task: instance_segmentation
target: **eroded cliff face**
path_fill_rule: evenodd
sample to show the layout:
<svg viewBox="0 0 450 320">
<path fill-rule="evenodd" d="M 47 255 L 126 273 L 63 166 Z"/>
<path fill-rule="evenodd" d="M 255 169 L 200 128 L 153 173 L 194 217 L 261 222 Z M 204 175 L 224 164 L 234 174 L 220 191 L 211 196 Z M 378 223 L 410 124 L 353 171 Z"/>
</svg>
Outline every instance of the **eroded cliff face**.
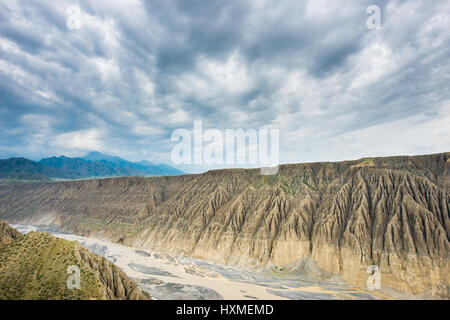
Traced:
<svg viewBox="0 0 450 320">
<path fill-rule="evenodd" d="M 6 223 L 2 221 L 0 221 L 0 246 L 3 246 L 21 238 L 22 234 L 18 231 L 16 229 L 12 228 Z"/>
<path fill-rule="evenodd" d="M 150 295 L 146 292 L 139 289 L 138 285 L 132 280 L 122 271 L 117 267 L 106 259 L 95 254 L 90 253 L 87 249 L 78 244 L 75 244 L 75 256 L 80 263 L 86 266 L 94 275 L 101 284 L 101 289 L 102 299 L 111 300 L 147 300 L 151 299 Z"/>
<path fill-rule="evenodd" d="M 424 293 L 449 298 L 450 208 L 450 168 L 449 153 L 425 156 L 374 158 L 342 162 L 283 165 L 276 176 L 261 176 L 258 170 L 220 170 L 198 175 L 150 178 L 127 178 L 49 183 L 40 183 L 0 187 L 0 217 L 10 222 L 25 223 L 55 224 L 70 232 L 118 241 L 129 245 L 153 249 L 256 269 L 271 266 L 284 267 L 307 256 L 316 261 L 319 267 L 331 273 L 339 274 L 349 283 L 366 286 L 368 265 L 377 265 L 381 267 L 382 285 L 416 293 Z"/>
</svg>

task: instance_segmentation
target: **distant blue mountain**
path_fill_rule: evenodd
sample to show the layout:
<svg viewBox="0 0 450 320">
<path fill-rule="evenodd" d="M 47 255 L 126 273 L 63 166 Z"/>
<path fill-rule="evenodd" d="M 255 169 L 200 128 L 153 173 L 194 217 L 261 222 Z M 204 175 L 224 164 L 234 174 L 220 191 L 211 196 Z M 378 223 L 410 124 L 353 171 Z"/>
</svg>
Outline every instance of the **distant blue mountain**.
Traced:
<svg viewBox="0 0 450 320">
<path fill-rule="evenodd" d="M 153 166 L 153 164 L 147 160 L 143 160 L 139 162 L 136 163 L 139 164 L 146 166 Z"/>
<path fill-rule="evenodd" d="M 184 174 L 184 172 L 177 169 L 166 164 L 160 164 L 155 166 L 158 169 L 162 172 L 163 172 L 167 173 L 164 175 L 177 175 Z"/>
<path fill-rule="evenodd" d="M 95 151 L 89 153 L 85 156 L 81 158 L 85 160 L 96 161 L 104 160 L 114 163 L 129 162 L 119 157 L 103 154 L 99 152 Z"/>
<path fill-rule="evenodd" d="M 138 162 L 132 162 L 128 161 L 116 156 L 112 156 L 103 154 L 99 152 L 94 151 L 83 157 L 84 160 L 99 161 L 107 161 L 113 163 L 117 165 L 121 168 L 126 168 L 139 170 L 143 170 L 149 175 L 155 175 L 159 176 L 164 175 L 177 175 L 184 174 L 184 172 L 180 170 L 170 166 L 166 164 L 160 164 L 156 165 L 146 160 Z"/>
<path fill-rule="evenodd" d="M 145 177 L 152 176 L 180 175 L 185 173 L 166 164 L 155 165 L 146 160 L 138 162 L 131 162 L 116 156 L 106 155 L 99 152 L 92 152 L 83 157 L 70 158 L 65 156 L 45 158 L 37 162 L 22 158 L 13 158 L 4 160 L 0 160 L 0 179 L 19 180 L 28 180 L 43 181 L 53 179 L 77 179 L 101 177 L 136 176 L 141 176 Z"/>
</svg>

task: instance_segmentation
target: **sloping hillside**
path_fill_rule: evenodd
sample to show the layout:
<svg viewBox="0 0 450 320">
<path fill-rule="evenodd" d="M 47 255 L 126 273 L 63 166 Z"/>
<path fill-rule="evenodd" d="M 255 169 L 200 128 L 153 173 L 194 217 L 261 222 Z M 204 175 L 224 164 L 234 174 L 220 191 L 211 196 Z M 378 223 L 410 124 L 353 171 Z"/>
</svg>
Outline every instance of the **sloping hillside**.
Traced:
<svg viewBox="0 0 450 320">
<path fill-rule="evenodd" d="M 0 234 L 0 240 L 5 239 L 3 234 L 11 234 L 13 240 L 7 243 L 0 241 L 0 299 L 43 299 L 47 300 L 60 299 L 149 299 L 150 297 L 147 293 L 140 291 L 137 285 L 120 270 L 104 258 L 93 254 L 76 242 L 56 238 L 46 233 L 32 232 L 23 236 L 17 231 L 2 223 Z M 67 278 L 71 275 L 67 273 L 67 267 L 72 265 L 79 266 L 81 273 L 80 289 L 67 289 Z"/>
<path fill-rule="evenodd" d="M 5 186 L 0 187 L 0 217 L 11 222 L 53 224 L 73 233 L 107 238 L 130 245 L 161 250 L 256 269 L 266 267 L 282 268 L 306 256 L 311 256 L 323 270 L 340 275 L 349 283 L 366 286 L 368 265 L 380 265 L 383 285 L 415 293 L 424 292 L 434 296 L 449 297 L 450 271 L 449 267 L 450 249 L 450 168 L 449 153 L 432 155 L 407 157 L 372 158 L 333 163 L 318 163 L 283 165 L 276 176 L 261 176 L 258 170 L 217 170 L 198 175 L 152 178 L 128 178 Z"/>
</svg>

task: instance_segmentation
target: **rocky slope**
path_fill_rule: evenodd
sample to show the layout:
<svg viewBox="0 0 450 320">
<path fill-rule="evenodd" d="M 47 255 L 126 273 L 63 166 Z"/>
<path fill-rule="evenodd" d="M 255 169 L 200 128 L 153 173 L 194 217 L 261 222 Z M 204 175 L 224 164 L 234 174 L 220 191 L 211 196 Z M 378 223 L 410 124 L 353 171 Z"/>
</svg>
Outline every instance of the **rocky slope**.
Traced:
<svg viewBox="0 0 450 320">
<path fill-rule="evenodd" d="M 340 275 L 349 283 L 366 286 L 368 265 L 380 265 L 383 286 L 440 297 L 449 298 L 450 271 L 449 267 L 450 249 L 450 153 L 408 157 L 371 158 L 342 162 L 281 165 L 278 175 L 261 177 L 259 170 L 218 170 L 199 175 L 149 178 L 122 178 L 101 180 L 43 183 L 0 186 L 0 218 L 17 223 L 54 224 L 70 232 L 104 238 L 139 247 L 156 249 L 255 269 L 269 267 L 279 270 L 305 257 L 311 257 L 325 271 Z"/>
<path fill-rule="evenodd" d="M 2 222 L 1 227 L 0 240 L 4 239 L 4 234 L 11 235 L 9 243 L 0 242 L 0 299 L 113 299 L 149 299 L 150 297 L 147 293 L 140 291 L 136 283 L 131 280 L 120 270 L 103 257 L 93 254 L 76 242 L 56 238 L 46 233 L 32 232 L 23 236 L 17 231 Z M 79 266 L 81 273 L 80 289 L 67 289 L 67 279 L 70 275 L 67 271 L 67 267 L 72 265 Z"/>
<path fill-rule="evenodd" d="M 22 234 L 13 228 L 12 228 L 6 223 L 2 221 L 0 221 L 0 246 L 3 246 L 21 238 Z"/>
</svg>

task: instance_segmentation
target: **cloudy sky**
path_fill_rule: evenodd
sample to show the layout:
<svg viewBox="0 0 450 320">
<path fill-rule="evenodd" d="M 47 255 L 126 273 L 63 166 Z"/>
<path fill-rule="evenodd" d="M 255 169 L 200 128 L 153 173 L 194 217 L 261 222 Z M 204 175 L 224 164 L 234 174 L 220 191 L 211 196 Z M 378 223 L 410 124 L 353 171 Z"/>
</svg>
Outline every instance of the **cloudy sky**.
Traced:
<svg viewBox="0 0 450 320">
<path fill-rule="evenodd" d="M 127 1 L 12 1 L 0 1 L 0 158 L 22 156 L 34 159 L 55 155 L 80 156 L 92 149 L 134 160 L 171 163 L 170 152 L 175 143 L 170 140 L 172 132 L 179 128 L 192 129 L 194 120 L 202 120 L 204 128 L 228 129 L 275 128 L 280 129 L 280 159 L 281 163 L 353 159 L 365 156 L 436 153 L 450 150 L 450 1 L 399 1 L 298 0 L 284 1 L 233 0 Z M 367 7 L 374 4 L 381 9 L 381 29 L 367 28 Z M 210 166 L 183 167 L 190 172 L 201 171 Z M 80 8 L 80 19 L 74 19 L 75 8 Z"/>
</svg>

